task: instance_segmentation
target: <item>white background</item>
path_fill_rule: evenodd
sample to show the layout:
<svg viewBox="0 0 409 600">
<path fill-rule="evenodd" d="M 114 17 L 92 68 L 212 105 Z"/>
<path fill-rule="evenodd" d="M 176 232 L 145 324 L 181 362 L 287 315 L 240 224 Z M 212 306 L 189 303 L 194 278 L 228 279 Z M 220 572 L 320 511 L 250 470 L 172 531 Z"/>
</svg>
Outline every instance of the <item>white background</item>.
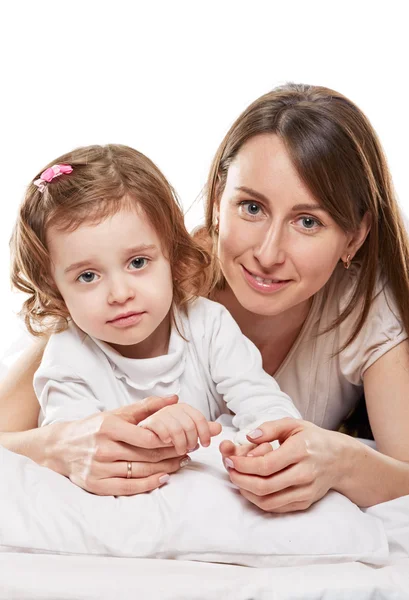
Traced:
<svg viewBox="0 0 409 600">
<path fill-rule="evenodd" d="M 197 200 L 206 179 L 211 159 L 229 126 L 247 104 L 276 85 L 289 81 L 326 85 L 346 94 L 364 110 L 379 133 L 387 155 L 402 208 L 409 214 L 409 188 L 407 173 L 409 128 L 408 121 L 408 37 L 405 1 L 276 1 L 249 0 L 245 2 L 226 0 L 113 1 L 72 0 L 68 2 L 18 1 L 0 9 L 1 129 L 0 310 L 0 355 L 16 336 L 14 313 L 22 299 L 10 293 L 8 242 L 16 212 L 26 185 L 47 162 L 79 145 L 113 142 L 134 146 L 155 161 L 176 188 L 186 210 L 189 229 L 202 219 L 201 202 Z"/>
</svg>

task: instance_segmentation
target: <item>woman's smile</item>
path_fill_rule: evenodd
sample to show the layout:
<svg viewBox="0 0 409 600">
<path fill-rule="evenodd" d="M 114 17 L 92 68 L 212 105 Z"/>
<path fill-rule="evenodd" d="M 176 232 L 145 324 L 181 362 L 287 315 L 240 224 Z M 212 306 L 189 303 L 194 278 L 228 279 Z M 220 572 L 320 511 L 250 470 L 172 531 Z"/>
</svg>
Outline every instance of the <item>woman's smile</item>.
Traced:
<svg viewBox="0 0 409 600">
<path fill-rule="evenodd" d="M 242 272 L 245 280 L 252 288 L 263 293 L 272 293 L 280 290 L 287 286 L 291 283 L 291 279 L 270 278 L 266 278 L 259 275 L 247 269 L 242 265 L 241 266 Z"/>
</svg>

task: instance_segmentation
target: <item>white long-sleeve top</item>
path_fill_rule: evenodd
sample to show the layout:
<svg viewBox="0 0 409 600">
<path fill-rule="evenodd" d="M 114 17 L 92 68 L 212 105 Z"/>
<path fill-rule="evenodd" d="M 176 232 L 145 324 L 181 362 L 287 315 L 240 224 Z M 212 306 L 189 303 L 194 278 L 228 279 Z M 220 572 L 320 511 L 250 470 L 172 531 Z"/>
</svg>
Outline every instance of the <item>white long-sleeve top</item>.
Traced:
<svg viewBox="0 0 409 600">
<path fill-rule="evenodd" d="M 132 359 L 124 357 L 105 342 L 90 337 L 71 322 L 64 332 L 52 335 L 46 347 L 41 364 L 34 377 L 34 386 L 40 405 L 39 426 L 59 421 L 69 421 L 84 418 L 99 411 L 111 410 L 143 399 L 151 395 L 161 396 L 177 394 L 180 402 L 186 403 L 201 411 L 208 420 L 215 420 L 222 414 L 230 411 L 235 415 L 233 423 L 240 431 L 236 439 L 238 443 L 247 443 L 246 434 L 265 421 L 287 417 L 302 418 L 288 395 L 281 391 L 276 381 L 263 370 L 260 352 L 242 333 L 229 312 L 222 305 L 200 297 L 189 306 L 187 315 L 179 311 L 177 317 L 179 329 L 188 342 L 182 338 L 174 326 L 171 331 L 168 354 L 148 359 Z"/>
</svg>

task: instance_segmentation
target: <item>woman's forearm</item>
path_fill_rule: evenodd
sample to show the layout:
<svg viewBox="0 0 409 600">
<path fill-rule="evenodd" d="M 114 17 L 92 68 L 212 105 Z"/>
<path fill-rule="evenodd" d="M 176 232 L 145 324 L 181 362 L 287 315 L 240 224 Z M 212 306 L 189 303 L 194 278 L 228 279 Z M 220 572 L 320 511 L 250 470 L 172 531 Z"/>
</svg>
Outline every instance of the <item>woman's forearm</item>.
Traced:
<svg viewBox="0 0 409 600">
<path fill-rule="evenodd" d="M 47 427 L 18 432 L 0 432 L 0 445 L 11 451 L 28 457 L 42 466 L 47 466 L 57 471 L 55 461 L 49 451 L 52 440 L 56 433 L 56 424 Z"/>
<path fill-rule="evenodd" d="M 337 433 L 341 437 L 340 470 L 340 477 L 334 488 L 343 494 L 360 507 L 367 507 L 394 499 L 402 496 L 409 495 L 409 464 L 383 454 L 355 439 L 343 434 Z"/>
<path fill-rule="evenodd" d="M 21 356 L 9 370 L 7 374 L 0 382 L 0 432 L 19 432 L 35 428 L 37 426 L 39 411 L 39 404 L 35 395 L 33 387 L 33 376 L 40 364 L 44 348 L 47 340 L 42 338 L 30 345 Z"/>
</svg>

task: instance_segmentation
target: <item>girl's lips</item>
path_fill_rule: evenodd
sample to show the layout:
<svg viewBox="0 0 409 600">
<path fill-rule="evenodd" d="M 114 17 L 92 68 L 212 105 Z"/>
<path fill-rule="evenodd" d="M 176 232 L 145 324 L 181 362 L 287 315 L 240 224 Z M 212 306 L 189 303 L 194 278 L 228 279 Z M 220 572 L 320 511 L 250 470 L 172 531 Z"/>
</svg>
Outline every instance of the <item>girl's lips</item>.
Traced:
<svg viewBox="0 0 409 600">
<path fill-rule="evenodd" d="M 139 313 L 131 313 L 130 315 L 117 318 L 108 322 L 112 326 L 120 328 L 123 328 L 134 325 L 139 323 L 145 313 L 143 311 Z"/>
<path fill-rule="evenodd" d="M 242 265 L 241 265 L 244 277 L 248 284 L 254 289 L 261 292 L 266 293 L 272 293 L 277 291 L 288 285 L 292 280 L 280 280 L 271 281 L 271 278 L 265 278 L 264 282 L 259 280 L 262 278 L 257 277 L 249 271 Z M 271 282 L 267 282 L 270 280 Z"/>
</svg>

